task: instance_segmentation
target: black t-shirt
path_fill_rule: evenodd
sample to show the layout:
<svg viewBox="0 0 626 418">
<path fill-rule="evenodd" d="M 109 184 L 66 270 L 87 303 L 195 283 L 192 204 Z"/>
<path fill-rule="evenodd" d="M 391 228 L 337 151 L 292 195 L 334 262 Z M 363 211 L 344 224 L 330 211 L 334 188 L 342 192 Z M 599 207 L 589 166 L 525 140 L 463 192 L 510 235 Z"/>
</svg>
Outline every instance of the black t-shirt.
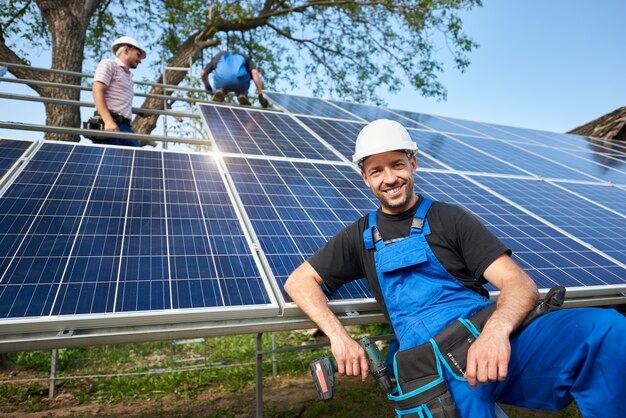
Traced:
<svg viewBox="0 0 626 418">
<path fill-rule="evenodd" d="M 434 201 L 427 214 L 427 218 L 431 232 L 426 239 L 438 260 L 448 272 L 459 280 L 468 288 L 488 298 L 488 292 L 483 286 L 486 282 L 483 276 L 484 271 L 496 258 L 505 253 L 510 255 L 511 251 L 474 216 L 461 207 L 447 203 Z M 363 240 L 363 232 L 369 225 L 367 214 L 334 235 L 326 244 L 307 260 L 324 281 L 326 286 L 332 291 L 336 290 L 345 283 L 365 277 L 375 298 L 386 313 L 376 272 L 374 260 L 374 250 L 366 250 Z M 408 236 L 415 213 L 422 200 L 422 196 L 413 208 L 399 215 L 389 215 L 382 212 L 379 207 L 377 213 L 377 227 L 385 242 Z"/>
</svg>

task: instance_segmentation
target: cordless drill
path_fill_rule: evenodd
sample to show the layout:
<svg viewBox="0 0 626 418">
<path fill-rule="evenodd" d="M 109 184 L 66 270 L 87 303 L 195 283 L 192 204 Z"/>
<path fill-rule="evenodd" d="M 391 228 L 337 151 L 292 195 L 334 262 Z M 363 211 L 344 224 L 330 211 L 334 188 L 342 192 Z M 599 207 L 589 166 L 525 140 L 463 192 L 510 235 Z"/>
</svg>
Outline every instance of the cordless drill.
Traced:
<svg viewBox="0 0 626 418">
<path fill-rule="evenodd" d="M 331 400 L 334 395 L 333 389 L 334 385 L 334 373 L 337 372 L 337 365 L 335 360 L 331 357 L 325 355 L 310 362 L 310 370 L 321 400 Z M 392 390 L 391 382 L 386 370 L 386 366 L 380 351 L 376 345 L 369 337 L 365 336 L 358 340 L 359 343 L 365 351 L 367 357 L 369 362 L 369 374 L 373 376 L 378 383 L 381 390 L 388 395 Z"/>
</svg>

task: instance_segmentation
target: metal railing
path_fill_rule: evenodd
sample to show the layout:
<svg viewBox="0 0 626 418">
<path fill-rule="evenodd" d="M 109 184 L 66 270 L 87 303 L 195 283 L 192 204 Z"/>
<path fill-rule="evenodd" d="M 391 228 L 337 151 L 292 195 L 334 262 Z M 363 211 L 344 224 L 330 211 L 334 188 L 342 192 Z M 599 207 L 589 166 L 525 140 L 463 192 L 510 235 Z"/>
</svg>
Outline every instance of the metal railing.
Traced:
<svg viewBox="0 0 626 418">
<path fill-rule="evenodd" d="M 171 92 L 167 94 L 157 94 L 135 90 L 135 98 L 149 98 L 162 100 L 164 104 L 163 108 L 149 109 L 133 107 L 131 112 L 158 116 L 157 122 L 163 126 L 163 135 L 116 133 L 115 137 L 135 139 L 154 145 L 160 144 L 166 148 L 170 143 L 206 146 L 211 145 L 201 119 L 194 109 L 196 103 L 204 100 L 196 98 L 206 95 L 205 91 L 191 87 L 138 81 L 134 83 L 141 88 L 157 88 L 163 92 Z M 70 84 L 30 79 L 20 79 L 10 76 L 0 77 L 0 100 L 3 109 L 10 109 L 13 103 L 55 104 L 80 107 L 81 121 L 86 121 L 95 108 L 91 95 L 91 84 L 92 74 L 34 67 L 26 65 L 0 62 L 0 66 L 11 68 L 21 68 L 44 73 L 75 76 L 80 80 L 80 84 Z M 105 133 L 80 127 L 53 126 L 46 123 L 45 114 L 42 108 L 42 123 L 33 123 L 22 119 L 10 120 L 10 112 L 2 112 L 0 118 L 0 129 L 11 131 L 32 132 L 34 140 L 36 133 L 49 133 L 81 136 L 85 138 L 96 137 L 110 137 L 112 133 Z M 34 94 L 16 94 L 14 86 L 21 86 L 53 88 L 69 90 L 80 90 L 81 100 L 71 100 L 52 97 L 44 97 Z M 171 105 L 174 101 L 182 103 L 182 109 L 171 109 Z M 180 129 L 171 129 L 176 125 Z M 88 94 L 88 99 L 81 95 Z M 32 114 L 26 115 L 32 119 Z"/>
</svg>

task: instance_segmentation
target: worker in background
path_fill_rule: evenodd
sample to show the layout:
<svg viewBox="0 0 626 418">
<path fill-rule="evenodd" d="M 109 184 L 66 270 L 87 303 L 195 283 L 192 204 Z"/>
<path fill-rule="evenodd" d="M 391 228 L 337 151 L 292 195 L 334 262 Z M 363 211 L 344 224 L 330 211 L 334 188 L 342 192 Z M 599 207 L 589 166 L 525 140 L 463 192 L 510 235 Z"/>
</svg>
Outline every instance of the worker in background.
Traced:
<svg viewBox="0 0 626 418">
<path fill-rule="evenodd" d="M 511 257 L 511 250 L 469 212 L 458 206 L 430 199 L 415 192 L 414 176 L 417 169 L 417 146 L 403 126 L 393 120 L 379 119 L 365 126 L 357 136 L 353 162 L 359 166 L 362 178 L 381 204 L 378 210 L 363 216 L 339 232 L 289 276 L 283 288 L 303 312 L 328 336 L 339 373 L 367 378 L 369 362 L 361 345 L 355 341 L 329 307 L 321 285 L 335 291 L 344 284 L 365 277 L 374 296 L 391 323 L 400 346 L 394 357 L 394 369 L 397 385 L 389 397 L 400 417 L 495 417 L 496 402 L 534 409 L 560 410 L 575 401 L 583 417 L 624 417 L 623 400 L 626 396 L 626 318 L 612 308 L 578 308 L 549 310 L 553 300 L 547 296 L 562 294 L 558 307 L 564 298 L 564 292 L 548 293 L 543 304 L 538 304 L 538 290 L 533 280 Z M 491 301 L 485 286 L 488 282 L 500 291 L 497 302 Z"/>
<path fill-rule="evenodd" d="M 146 58 L 146 52 L 133 37 L 123 36 L 114 41 L 111 46 L 111 52 L 115 55 L 115 59 L 107 58 L 100 61 L 96 69 L 92 90 L 95 107 L 104 124 L 104 131 L 111 132 L 123 132 L 132 133 L 131 123 L 134 88 L 131 69 L 136 69 L 142 60 Z M 132 146 L 139 146 L 139 141 L 132 139 L 93 137 L 91 141 L 95 143 Z"/>
<path fill-rule="evenodd" d="M 248 96 L 251 81 L 254 81 L 257 90 L 259 103 L 265 108 L 269 105 L 268 101 L 263 95 L 263 87 L 260 75 L 252 59 L 237 52 L 227 51 L 222 51 L 216 54 L 200 73 L 201 78 L 207 91 L 213 95 L 212 100 L 218 102 L 223 102 L 227 93 L 234 92 L 238 99 L 240 105 L 251 105 Z M 213 89 L 209 81 L 209 73 L 213 73 Z"/>
</svg>

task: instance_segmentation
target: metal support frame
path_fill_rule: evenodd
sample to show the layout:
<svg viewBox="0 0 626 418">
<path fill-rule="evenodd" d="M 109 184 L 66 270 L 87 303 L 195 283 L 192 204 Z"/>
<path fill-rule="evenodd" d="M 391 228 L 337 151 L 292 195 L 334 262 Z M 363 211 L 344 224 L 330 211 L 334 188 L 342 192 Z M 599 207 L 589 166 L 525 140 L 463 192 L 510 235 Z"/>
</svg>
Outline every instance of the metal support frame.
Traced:
<svg viewBox="0 0 626 418">
<path fill-rule="evenodd" d="M 263 381 L 262 364 L 263 360 L 262 341 L 262 333 L 257 333 L 256 336 L 256 397 L 256 418 L 263 418 Z"/>
<path fill-rule="evenodd" d="M 49 397 L 50 399 L 54 398 L 55 394 L 56 376 L 57 369 L 58 353 L 58 349 L 51 349 L 51 365 L 49 383 Z"/>
<path fill-rule="evenodd" d="M 290 347 L 276 348 L 276 342 L 275 333 L 272 331 L 272 349 L 268 351 L 264 351 L 262 345 L 262 338 L 263 332 L 256 333 L 256 418 L 263 418 L 263 373 L 262 369 L 263 363 L 263 354 L 272 354 L 273 377 L 277 376 L 277 359 L 276 354 L 283 352 L 308 350 L 312 350 L 330 346 L 330 342 L 315 343 L 294 347 Z M 389 340 L 395 337 L 393 334 L 386 334 L 369 337 L 374 341 L 383 340 Z"/>
</svg>

